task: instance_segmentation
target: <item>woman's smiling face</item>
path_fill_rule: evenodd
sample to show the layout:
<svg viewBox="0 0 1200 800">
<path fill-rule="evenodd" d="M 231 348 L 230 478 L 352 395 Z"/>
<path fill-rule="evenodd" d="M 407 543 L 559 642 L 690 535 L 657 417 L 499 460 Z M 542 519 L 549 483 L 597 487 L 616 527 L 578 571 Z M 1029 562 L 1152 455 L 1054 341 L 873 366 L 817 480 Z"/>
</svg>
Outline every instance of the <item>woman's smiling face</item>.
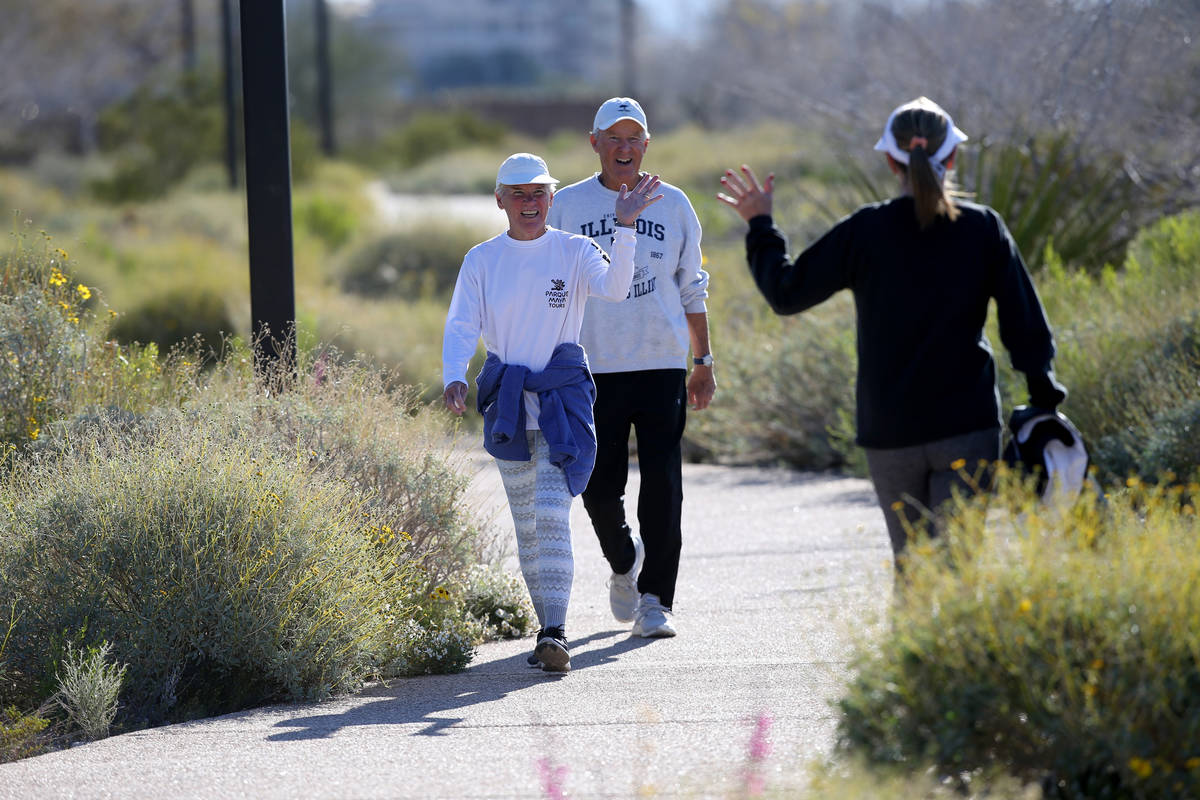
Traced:
<svg viewBox="0 0 1200 800">
<path fill-rule="evenodd" d="M 550 186 L 545 184 L 504 185 L 496 194 L 497 205 L 506 212 L 509 223 L 509 237 L 520 240 L 531 240 L 540 237 L 546 230 L 546 214 L 551 205 L 553 195 Z"/>
</svg>

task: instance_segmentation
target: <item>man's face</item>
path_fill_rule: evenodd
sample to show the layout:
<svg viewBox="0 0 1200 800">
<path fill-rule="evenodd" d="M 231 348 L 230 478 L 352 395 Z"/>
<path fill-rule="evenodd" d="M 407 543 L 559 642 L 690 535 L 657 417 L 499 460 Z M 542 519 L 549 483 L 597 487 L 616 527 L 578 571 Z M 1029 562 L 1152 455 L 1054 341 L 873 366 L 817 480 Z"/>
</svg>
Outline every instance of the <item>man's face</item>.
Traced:
<svg viewBox="0 0 1200 800">
<path fill-rule="evenodd" d="M 540 184 L 523 184 L 519 185 L 502 186 L 496 197 L 498 206 L 505 211 L 509 222 L 509 234 L 512 238 L 520 240 L 532 240 L 542 235 L 546 228 L 546 218 L 547 212 L 552 203 L 552 194 L 548 185 Z"/>
<path fill-rule="evenodd" d="M 640 166 L 648 146 L 648 137 L 640 125 L 632 120 L 626 119 L 619 121 L 607 129 L 591 135 L 590 139 L 594 150 L 600 156 L 601 168 L 601 181 L 608 189 L 617 190 L 623 182 L 630 190 L 636 185 L 640 172 Z"/>
</svg>

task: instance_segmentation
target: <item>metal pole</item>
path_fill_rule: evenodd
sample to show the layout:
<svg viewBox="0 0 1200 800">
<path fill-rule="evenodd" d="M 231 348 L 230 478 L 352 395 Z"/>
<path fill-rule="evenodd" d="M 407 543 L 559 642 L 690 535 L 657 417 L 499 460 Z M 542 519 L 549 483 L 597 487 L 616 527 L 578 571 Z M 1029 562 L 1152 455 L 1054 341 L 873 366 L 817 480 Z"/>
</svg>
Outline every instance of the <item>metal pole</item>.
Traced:
<svg viewBox="0 0 1200 800">
<path fill-rule="evenodd" d="M 636 97 L 636 76 L 637 72 L 634 62 L 636 50 L 635 45 L 635 11 L 634 0 L 620 0 L 620 35 L 623 70 L 621 76 L 625 96 Z"/>
<path fill-rule="evenodd" d="M 316 22 L 316 51 L 318 116 L 319 120 L 321 149 L 326 156 L 334 156 L 336 147 L 335 143 L 332 94 L 332 74 L 329 37 L 329 17 L 327 0 L 315 0 Z"/>
<path fill-rule="evenodd" d="M 236 67 L 234 53 L 234 44 L 232 0 L 219 0 L 220 6 L 223 77 L 222 75 L 225 115 L 225 159 L 230 189 L 236 189 L 238 185 L 238 157 L 237 112 L 235 82 Z"/>
<path fill-rule="evenodd" d="M 181 0 L 181 44 L 184 73 L 190 76 L 194 75 L 196 67 L 196 43 L 195 20 L 194 0 Z"/>
<path fill-rule="evenodd" d="M 245 0 L 240 3 L 242 70 L 252 327 L 257 367 L 261 375 L 272 363 L 282 358 L 285 364 L 295 364 L 295 291 L 294 287 L 288 95 L 284 0 Z"/>
</svg>

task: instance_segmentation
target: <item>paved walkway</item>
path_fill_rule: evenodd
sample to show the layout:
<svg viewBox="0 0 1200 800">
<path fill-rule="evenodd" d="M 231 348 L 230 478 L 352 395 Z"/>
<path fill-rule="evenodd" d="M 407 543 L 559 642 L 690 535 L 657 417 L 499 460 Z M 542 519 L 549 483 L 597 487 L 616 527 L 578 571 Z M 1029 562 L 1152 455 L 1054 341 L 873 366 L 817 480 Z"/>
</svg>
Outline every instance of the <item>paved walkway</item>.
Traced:
<svg viewBox="0 0 1200 800">
<path fill-rule="evenodd" d="M 868 482 L 776 470 L 685 466 L 684 552 L 676 601 L 677 638 L 651 641 L 634 638 L 608 613 L 605 565 L 579 500 L 574 507 L 576 578 L 568 626 L 574 670 L 566 676 L 550 676 L 524 664 L 531 640 L 483 645 L 470 669 L 460 674 L 397 681 L 323 704 L 279 706 L 133 733 L 0 767 L 0 798 L 468 798 L 726 798 L 740 784 L 756 717 L 769 714 L 771 751 L 763 765 L 767 788 L 794 786 L 802 779 L 802 764 L 831 749 L 835 717 L 828 703 L 844 680 L 851 633 L 877 622 L 891 592 L 890 554 L 881 518 Z M 486 463 L 476 481 L 478 493 L 495 507 L 504 502 L 493 464 Z M 502 508 L 496 524 L 512 524 Z M 562 794 L 545 790 L 547 778 Z"/>
</svg>

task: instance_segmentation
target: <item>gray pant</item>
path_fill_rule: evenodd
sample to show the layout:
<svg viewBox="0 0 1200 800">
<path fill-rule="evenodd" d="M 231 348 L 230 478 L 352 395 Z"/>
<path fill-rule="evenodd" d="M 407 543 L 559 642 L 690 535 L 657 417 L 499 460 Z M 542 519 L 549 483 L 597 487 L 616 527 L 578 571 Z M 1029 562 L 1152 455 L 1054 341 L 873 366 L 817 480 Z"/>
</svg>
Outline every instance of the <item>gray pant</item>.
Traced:
<svg viewBox="0 0 1200 800">
<path fill-rule="evenodd" d="M 914 446 L 890 449 L 866 449 L 869 471 L 886 521 L 894 555 L 900 557 L 908 539 L 905 525 L 915 528 L 924 525 L 932 535 L 938 535 L 938 508 L 950 498 L 956 487 L 960 493 L 968 495 L 975 491 L 962 475 L 975 476 L 981 459 L 991 464 L 1000 458 L 1001 428 L 991 428 Z M 952 466 L 960 460 L 965 462 L 957 469 Z"/>
</svg>

